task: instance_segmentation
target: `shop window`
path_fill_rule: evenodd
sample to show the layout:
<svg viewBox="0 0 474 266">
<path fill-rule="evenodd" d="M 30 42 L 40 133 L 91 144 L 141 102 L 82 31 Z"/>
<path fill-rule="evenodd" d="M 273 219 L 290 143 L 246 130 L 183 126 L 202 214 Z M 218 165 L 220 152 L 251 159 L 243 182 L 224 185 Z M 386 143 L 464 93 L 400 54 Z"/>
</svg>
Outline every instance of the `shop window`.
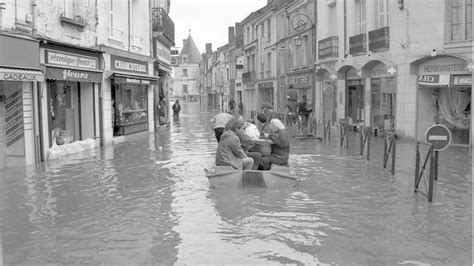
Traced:
<svg viewBox="0 0 474 266">
<path fill-rule="evenodd" d="M 447 87 L 445 88 L 437 88 L 433 93 L 436 100 L 436 107 L 435 122 L 439 122 L 447 126 L 451 131 L 454 144 L 469 144 L 470 127 L 471 117 L 471 87 L 455 87 L 451 88 Z"/>
<path fill-rule="evenodd" d="M 112 102 L 114 113 L 113 115 L 114 119 L 113 123 L 114 125 L 114 135 L 124 135 L 148 129 L 147 128 L 147 108 L 148 104 L 147 100 L 147 87 L 142 85 L 128 84 L 115 84 L 112 97 L 113 98 Z"/>
<path fill-rule="evenodd" d="M 80 119 L 79 114 L 80 112 L 79 107 L 78 82 L 62 81 L 53 81 L 49 83 L 49 114 L 52 132 L 52 143 L 59 145 L 70 143 L 76 140 L 80 139 L 80 133 L 79 123 Z"/>
<path fill-rule="evenodd" d="M 371 84 L 371 125 L 373 129 L 388 130 L 392 131 L 395 129 L 396 101 L 396 79 L 392 77 L 388 78 L 376 78 L 372 79 Z"/>
<path fill-rule="evenodd" d="M 447 5 L 447 41 L 450 42 L 463 41 L 468 40 L 472 40 L 472 0 L 453 0 L 451 1 L 446 1 Z"/>
</svg>

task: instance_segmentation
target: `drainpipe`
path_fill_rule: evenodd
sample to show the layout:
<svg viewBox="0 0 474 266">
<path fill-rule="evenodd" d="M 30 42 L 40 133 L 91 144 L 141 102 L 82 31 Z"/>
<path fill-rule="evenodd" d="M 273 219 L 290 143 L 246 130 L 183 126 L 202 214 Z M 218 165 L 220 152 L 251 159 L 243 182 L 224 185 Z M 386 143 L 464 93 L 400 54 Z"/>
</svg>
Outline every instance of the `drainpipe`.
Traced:
<svg viewBox="0 0 474 266">
<path fill-rule="evenodd" d="M 131 0 L 128 0 L 128 50 L 130 53 L 131 49 L 131 17 L 132 19 L 131 12 L 131 4 L 132 6 Z"/>
<path fill-rule="evenodd" d="M 37 7 L 36 0 L 32 0 L 32 32 L 32 36 L 35 37 L 36 37 L 37 31 L 36 24 L 37 16 L 36 11 Z"/>
<path fill-rule="evenodd" d="M 343 41 L 344 49 L 344 58 L 348 57 L 347 56 L 346 50 L 347 48 L 347 24 L 346 26 L 347 20 L 347 4 L 346 0 L 344 0 L 344 8 L 343 6 L 344 14 L 344 43 Z"/>
</svg>

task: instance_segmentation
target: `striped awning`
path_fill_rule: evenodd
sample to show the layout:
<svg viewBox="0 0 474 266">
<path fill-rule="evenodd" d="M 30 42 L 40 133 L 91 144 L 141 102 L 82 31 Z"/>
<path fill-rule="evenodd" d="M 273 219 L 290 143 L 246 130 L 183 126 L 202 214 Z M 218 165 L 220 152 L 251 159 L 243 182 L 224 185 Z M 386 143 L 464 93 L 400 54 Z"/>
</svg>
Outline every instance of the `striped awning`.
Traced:
<svg viewBox="0 0 474 266">
<path fill-rule="evenodd" d="M 16 69 L 12 68 L 0 68 L 0 80 L 13 81 L 19 81 L 36 82 L 40 82 L 44 81 L 44 75 L 41 71 L 37 70 Z"/>
</svg>

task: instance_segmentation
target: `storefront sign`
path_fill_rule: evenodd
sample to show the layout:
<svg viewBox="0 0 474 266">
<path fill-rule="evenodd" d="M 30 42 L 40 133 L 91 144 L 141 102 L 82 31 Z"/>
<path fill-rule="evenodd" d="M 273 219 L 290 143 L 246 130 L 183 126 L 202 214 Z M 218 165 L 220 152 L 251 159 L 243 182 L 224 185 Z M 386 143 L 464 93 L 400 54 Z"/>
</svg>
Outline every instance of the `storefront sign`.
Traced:
<svg viewBox="0 0 474 266">
<path fill-rule="evenodd" d="M 273 82 L 261 82 L 263 83 L 258 83 L 258 89 L 269 88 L 273 88 Z"/>
<path fill-rule="evenodd" d="M 46 64 L 64 67 L 69 67 L 85 69 L 92 70 L 98 70 L 98 58 L 88 57 L 81 55 L 71 54 L 60 52 L 50 50 L 46 50 Z"/>
<path fill-rule="evenodd" d="M 452 57 L 443 57 L 439 58 L 433 59 L 424 63 L 419 66 L 419 75 L 430 75 L 451 74 L 471 74 L 468 66 L 468 62 L 464 60 L 458 58 Z"/>
<path fill-rule="evenodd" d="M 156 54 L 157 58 L 163 62 L 168 63 L 166 64 L 171 64 L 171 53 L 170 49 L 162 44 L 157 40 L 156 41 Z"/>
<path fill-rule="evenodd" d="M 102 82 L 102 73 L 96 72 L 86 71 L 67 69 L 60 68 L 46 67 L 46 77 L 47 79 L 58 80 L 65 80 L 83 82 Z"/>
<path fill-rule="evenodd" d="M 157 84 L 157 82 L 156 80 L 152 80 L 137 78 L 133 77 L 117 76 L 114 75 L 113 80 L 114 78 L 114 83 L 119 84 L 138 84 L 142 85 Z"/>
<path fill-rule="evenodd" d="M 287 79 L 287 84 L 296 85 L 307 85 L 309 84 L 309 80 L 308 76 L 310 75 L 305 74 L 307 75 L 301 75 L 289 77 Z"/>
<path fill-rule="evenodd" d="M 111 55 L 111 69 L 114 70 L 127 72 L 134 73 L 144 74 L 148 74 L 148 63 L 144 61 L 141 61 L 113 55 Z"/>
<path fill-rule="evenodd" d="M 454 76 L 453 85 L 456 86 L 471 86 L 472 84 L 472 76 L 466 75 L 464 76 Z"/>
<path fill-rule="evenodd" d="M 40 53 L 39 42 L 35 40 L 30 40 L 26 38 L 19 36 L 4 35 L 0 35 L 0 65 L 7 65 L 11 67 L 34 69 L 40 69 Z"/>
<path fill-rule="evenodd" d="M 449 75 L 419 75 L 418 82 L 419 85 L 422 86 L 448 86 L 449 84 Z"/>
<path fill-rule="evenodd" d="M 383 77 L 392 76 L 396 75 L 397 71 L 397 68 L 393 66 L 388 67 L 384 64 L 383 63 L 379 63 L 372 69 L 371 73 L 371 77 L 374 78 Z"/>
<path fill-rule="evenodd" d="M 291 87 L 295 89 L 306 89 L 312 86 L 312 75 L 307 72 L 303 73 L 300 73 L 291 75 L 291 74 L 288 75 L 286 81 L 289 87 Z"/>
<path fill-rule="evenodd" d="M 18 70 L 14 69 L 0 68 L 0 80 L 15 81 L 39 82 L 40 82 L 44 81 L 44 77 L 42 73 L 43 72 L 38 71 L 28 70 Z"/>
</svg>

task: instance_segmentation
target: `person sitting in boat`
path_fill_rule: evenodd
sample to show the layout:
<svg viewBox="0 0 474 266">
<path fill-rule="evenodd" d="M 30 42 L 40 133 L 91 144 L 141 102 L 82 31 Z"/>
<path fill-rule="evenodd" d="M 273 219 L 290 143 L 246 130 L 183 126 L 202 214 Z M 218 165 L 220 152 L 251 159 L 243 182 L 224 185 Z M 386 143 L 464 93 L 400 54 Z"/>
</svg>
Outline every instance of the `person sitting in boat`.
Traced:
<svg viewBox="0 0 474 266">
<path fill-rule="evenodd" d="M 262 154 L 254 149 L 255 145 L 255 140 L 260 138 L 260 133 L 256 126 L 248 121 L 244 123 L 243 131 L 237 134 L 240 140 L 242 148 L 244 152 L 247 156 L 252 158 L 254 161 L 252 168 L 252 170 L 257 170 L 261 163 Z"/>
<path fill-rule="evenodd" d="M 272 141 L 271 148 L 271 155 L 262 157 L 262 162 L 261 162 L 263 170 L 269 170 L 272 164 L 284 165 L 288 165 L 289 155 L 289 151 L 290 147 L 289 142 L 289 136 L 283 123 L 278 119 L 275 118 L 270 121 L 269 126 L 271 130 L 270 134 L 264 132 L 264 137 Z"/>
<path fill-rule="evenodd" d="M 261 138 L 263 138 L 263 133 L 271 133 L 271 131 L 267 122 L 269 122 L 269 121 L 264 113 L 259 113 L 257 116 L 257 120 L 258 122 L 257 127 L 258 129 L 261 133 Z"/>
<path fill-rule="evenodd" d="M 241 143 L 238 134 L 242 134 L 244 123 L 245 121 L 241 115 L 236 115 L 226 124 L 226 128 L 224 132 L 220 137 L 220 140 L 217 148 L 216 155 L 216 166 L 231 166 L 235 169 L 240 170 L 250 170 L 253 166 L 254 160 L 246 155 L 241 146 Z"/>
</svg>

